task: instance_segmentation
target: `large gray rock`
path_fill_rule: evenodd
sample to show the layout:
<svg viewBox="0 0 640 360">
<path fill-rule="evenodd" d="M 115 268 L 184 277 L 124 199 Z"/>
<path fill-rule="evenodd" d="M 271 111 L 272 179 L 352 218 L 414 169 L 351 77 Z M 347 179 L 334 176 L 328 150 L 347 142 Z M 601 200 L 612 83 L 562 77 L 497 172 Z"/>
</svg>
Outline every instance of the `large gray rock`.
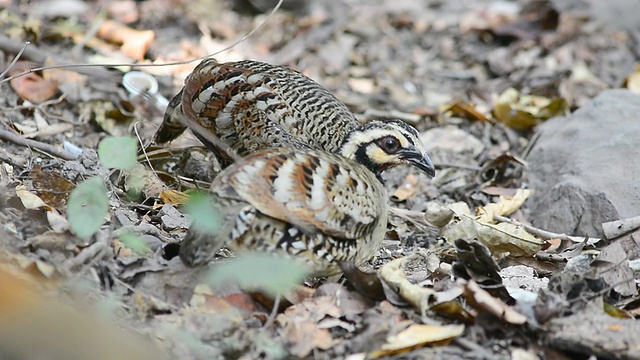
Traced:
<svg viewBox="0 0 640 360">
<path fill-rule="evenodd" d="M 640 215 L 640 96 L 625 90 L 609 90 L 600 94 L 589 104 L 567 117 L 550 119 L 539 127 L 540 136 L 527 158 L 529 165 L 528 174 L 531 186 L 536 192 L 529 201 L 532 224 L 543 229 L 570 234 L 602 237 L 602 222 Z"/>
</svg>

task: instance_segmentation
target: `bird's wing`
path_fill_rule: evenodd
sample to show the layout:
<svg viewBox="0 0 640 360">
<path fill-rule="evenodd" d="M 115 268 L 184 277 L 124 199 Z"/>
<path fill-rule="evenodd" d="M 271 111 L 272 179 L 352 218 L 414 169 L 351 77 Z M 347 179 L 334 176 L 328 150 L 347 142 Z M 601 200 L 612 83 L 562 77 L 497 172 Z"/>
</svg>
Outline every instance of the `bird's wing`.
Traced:
<svg viewBox="0 0 640 360">
<path fill-rule="evenodd" d="M 308 233 L 321 232 L 337 238 L 352 239 L 360 238 L 373 232 L 381 221 L 386 221 L 386 193 L 383 186 L 370 171 L 361 165 L 336 155 L 309 150 L 271 149 L 244 158 L 218 176 L 212 185 L 212 189 L 217 195 L 249 203 L 262 213 L 269 216 L 292 224 Z"/>
</svg>

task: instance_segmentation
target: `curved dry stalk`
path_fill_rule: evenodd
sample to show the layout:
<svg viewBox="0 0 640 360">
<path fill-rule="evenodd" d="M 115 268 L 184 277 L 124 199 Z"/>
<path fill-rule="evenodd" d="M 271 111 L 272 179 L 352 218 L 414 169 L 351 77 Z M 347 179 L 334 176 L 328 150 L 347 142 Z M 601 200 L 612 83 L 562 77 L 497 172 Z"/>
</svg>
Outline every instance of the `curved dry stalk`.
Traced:
<svg viewBox="0 0 640 360">
<path fill-rule="evenodd" d="M 551 239 L 555 239 L 568 240 L 576 243 L 580 243 L 585 241 L 586 237 L 572 236 L 567 235 L 563 233 L 555 233 L 537 228 L 530 225 L 523 224 L 510 218 L 500 215 L 494 214 L 493 219 L 497 221 L 506 222 L 510 223 L 517 226 L 521 226 L 529 232 L 547 240 Z M 587 243 L 591 245 L 596 243 L 600 241 L 600 238 L 588 238 Z"/>
</svg>

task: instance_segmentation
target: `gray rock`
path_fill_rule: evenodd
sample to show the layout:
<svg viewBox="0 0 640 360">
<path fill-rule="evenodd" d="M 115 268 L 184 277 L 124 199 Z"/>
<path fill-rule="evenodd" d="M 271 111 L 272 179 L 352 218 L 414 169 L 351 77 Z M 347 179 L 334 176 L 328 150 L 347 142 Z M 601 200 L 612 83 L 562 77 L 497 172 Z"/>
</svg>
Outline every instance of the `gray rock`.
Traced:
<svg viewBox="0 0 640 360">
<path fill-rule="evenodd" d="M 636 31 L 640 30 L 640 22 L 637 21 L 637 15 L 640 11 L 640 3 L 636 0 L 619 0 L 613 1 L 591 0 L 553 0 L 552 3 L 557 10 L 562 13 L 567 12 L 571 13 L 575 16 L 587 18 L 602 26 L 621 30 Z"/>
<path fill-rule="evenodd" d="M 174 207 L 169 204 L 164 204 L 158 214 L 162 222 L 164 228 L 168 230 L 172 230 L 178 228 L 188 228 L 190 225 L 190 221 Z"/>
<path fill-rule="evenodd" d="M 640 118 L 640 96 L 625 90 L 608 90 L 600 94 L 589 104 L 567 117 L 550 119 L 539 127 L 540 136 L 527 157 L 531 187 L 537 191 L 529 201 L 532 222 L 535 226 L 548 230 L 570 234 L 602 237 L 602 222 L 640 215 Z"/>
</svg>

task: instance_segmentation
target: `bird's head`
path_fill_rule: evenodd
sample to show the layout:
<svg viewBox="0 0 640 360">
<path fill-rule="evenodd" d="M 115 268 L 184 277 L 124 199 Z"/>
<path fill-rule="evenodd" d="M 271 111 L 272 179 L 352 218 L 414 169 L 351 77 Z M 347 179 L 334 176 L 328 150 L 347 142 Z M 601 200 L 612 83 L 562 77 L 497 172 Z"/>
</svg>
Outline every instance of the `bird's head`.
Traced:
<svg viewBox="0 0 640 360">
<path fill-rule="evenodd" d="M 404 164 L 416 167 L 431 177 L 435 176 L 435 170 L 433 162 L 425 152 L 422 142 L 416 129 L 400 120 L 390 121 L 373 121 L 359 127 L 350 132 L 341 146 L 339 152 L 342 156 L 346 157 L 366 166 L 380 178 L 380 173 L 387 169 Z"/>
</svg>

